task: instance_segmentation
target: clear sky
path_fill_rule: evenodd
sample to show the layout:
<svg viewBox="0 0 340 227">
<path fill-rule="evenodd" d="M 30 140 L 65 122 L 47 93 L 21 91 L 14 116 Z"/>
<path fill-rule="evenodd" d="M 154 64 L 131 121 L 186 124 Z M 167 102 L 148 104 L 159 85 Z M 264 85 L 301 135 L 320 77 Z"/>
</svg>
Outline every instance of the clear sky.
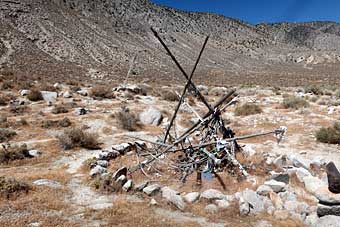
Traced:
<svg viewBox="0 0 340 227">
<path fill-rule="evenodd" d="M 314 21 L 333 21 L 340 22 L 340 0 L 151 0 L 152 2 L 163 5 L 169 6 L 183 10 L 203 12 L 212 12 L 243 20 L 253 24 L 264 22 L 279 22 L 286 21 L 291 22 Z"/>
</svg>

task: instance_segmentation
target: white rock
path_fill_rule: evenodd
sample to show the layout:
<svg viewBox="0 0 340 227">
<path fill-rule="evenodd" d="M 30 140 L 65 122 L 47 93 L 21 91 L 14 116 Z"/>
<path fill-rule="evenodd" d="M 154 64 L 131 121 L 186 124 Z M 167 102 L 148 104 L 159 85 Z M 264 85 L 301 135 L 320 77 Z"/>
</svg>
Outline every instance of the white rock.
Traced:
<svg viewBox="0 0 340 227">
<path fill-rule="evenodd" d="M 219 199 L 223 199 L 227 197 L 221 192 L 217 190 L 213 189 L 209 189 L 205 191 L 201 194 L 201 196 L 200 197 L 205 199 L 212 200 Z"/>
<path fill-rule="evenodd" d="M 248 189 L 244 189 L 246 190 L 242 191 L 242 195 L 241 198 L 243 198 L 247 203 L 251 204 L 251 212 L 256 214 L 259 213 L 263 212 L 265 209 L 265 203 L 266 203 L 265 199 L 269 199 L 268 198 L 258 195 L 255 191 Z"/>
<path fill-rule="evenodd" d="M 108 161 L 104 160 L 98 160 L 96 161 L 97 165 L 98 165 L 102 167 L 107 168 L 109 164 Z"/>
<path fill-rule="evenodd" d="M 59 95 L 55 92 L 45 91 L 41 91 L 42 96 L 45 101 L 49 103 L 55 103 L 58 96 Z"/>
<path fill-rule="evenodd" d="M 78 94 L 82 96 L 88 96 L 89 94 L 90 93 L 86 90 L 81 90 L 76 92 L 78 93 Z"/>
<path fill-rule="evenodd" d="M 168 187 L 164 187 L 161 189 L 162 193 L 162 197 L 166 199 L 169 202 L 176 206 L 178 209 L 183 210 L 185 209 L 185 204 L 182 198 L 179 194 L 179 193 L 175 191 Z"/>
<path fill-rule="evenodd" d="M 205 209 L 208 213 L 216 213 L 218 211 L 218 207 L 217 206 L 213 204 L 210 204 L 206 206 Z"/>
<path fill-rule="evenodd" d="M 141 191 L 150 183 L 146 181 L 135 185 L 134 188 L 134 190 L 139 191 Z"/>
<path fill-rule="evenodd" d="M 62 89 L 62 85 L 60 83 L 56 83 L 52 86 L 57 89 Z"/>
<path fill-rule="evenodd" d="M 157 126 L 160 125 L 163 118 L 163 117 L 160 111 L 157 109 L 153 107 L 150 108 L 143 112 L 139 115 L 140 122 L 146 125 L 153 125 Z"/>
<path fill-rule="evenodd" d="M 30 156 L 37 157 L 43 154 L 42 153 L 42 152 L 38 150 L 29 150 L 28 152 Z"/>
<path fill-rule="evenodd" d="M 239 208 L 240 214 L 244 216 L 249 214 L 250 212 L 250 206 L 248 202 L 243 199 L 245 198 L 241 197 L 240 196 L 239 203 Z"/>
<path fill-rule="evenodd" d="M 123 188 L 122 186 L 123 190 L 127 192 L 132 188 L 133 182 L 132 180 L 128 180 L 123 186 Z"/>
<path fill-rule="evenodd" d="M 318 218 L 318 217 L 316 213 L 312 214 L 311 214 L 307 216 L 304 222 L 307 226 L 315 226 L 316 222 L 317 224 Z"/>
<path fill-rule="evenodd" d="M 223 209 L 227 209 L 230 205 L 230 203 L 228 201 L 224 200 L 215 200 L 215 202 L 218 207 L 219 208 Z"/>
<path fill-rule="evenodd" d="M 299 168 L 294 167 L 286 170 L 288 171 L 286 172 L 291 173 L 295 173 L 297 177 L 300 182 L 303 182 L 303 178 L 308 176 L 312 176 L 310 172 L 306 169 L 301 167 Z"/>
<path fill-rule="evenodd" d="M 279 192 L 284 191 L 286 185 L 285 183 L 274 180 L 269 180 L 271 181 L 267 181 L 263 184 L 266 185 L 272 188 L 274 192 L 278 193 Z"/>
<path fill-rule="evenodd" d="M 102 173 L 106 173 L 107 171 L 107 169 L 101 166 L 98 165 L 96 166 L 92 169 L 91 168 L 90 175 L 92 177 L 93 177 L 97 175 L 101 175 Z"/>
<path fill-rule="evenodd" d="M 159 192 L 160 188 L 161 187 L 157 184 L 152 184 L 154 185 L 150 185 L 144 188 L 143 191 L 144 193 L 150 196 L 155 194 Z"/>
<path fill-rule="evenodd" d="M 257 152 L 253 149 L 252 145 L 248 144 L 246 144 L 246 145 L 242 147 L 243 153 L 250 157 L 251 156 L 255 155 L 256 153 Z"/>
<path fill-rule="evenodd" d="M 41 180 L 37 180 L 33 182 L 34 185 L 43 186 L 45 186 L 53 188 L 58 188 L 62 186 L 60 182 L 59 184 L 59 182 L 46 179 L 39 179 Z"/>
<path fill-rule="evenodd" d="M 156 200 L 153 198 L 151 199 L 149 204 L 152 206 L 154 206 L 158 204 Z"/>
<path fill-rule="evenodd" d="M 288 157 L 292 162 L 295 167 L 302 167 L 306 169 L 307 170 L 309 170 L 310 163 L 306 160 L 301 157 L 294 154 L 289 155 Z"/>
<path fill-rule="evenodd" d="M 63 95 L 64 98 L 72 98 L 72 93 L 70 91 L 66 91 Z"/>
<path fill-rule="evenodd" d="M 273 192 L 273 190 L 270 186 L 266 185 L 262 185 L 258 187 L 256 191 L 256 193 L 263 196 L 267 196 L 270 192 Z"/>
<path fill-rule="evenodd" d="M 189 193 L 183 196 L 184 200 L 189 203 L 193 203 L 197 201 L 199 199 L 200 195 L 200 193 L 198 192 L 192 192 L 190 193 Z"/>
<path fill-rule="evenodd" d="M 26 96 L 30 94 L 30 90 L 21 90 L 20 93 L 21 96 Z"/>
<path fill-rule="evenodd" d="M 324 216 L 318 219 L 314 225 L 311 226 L 313 227 L 339 227 L 340 220 L 340 216 L 328 215 L 326 216 Z"/>
</svg>

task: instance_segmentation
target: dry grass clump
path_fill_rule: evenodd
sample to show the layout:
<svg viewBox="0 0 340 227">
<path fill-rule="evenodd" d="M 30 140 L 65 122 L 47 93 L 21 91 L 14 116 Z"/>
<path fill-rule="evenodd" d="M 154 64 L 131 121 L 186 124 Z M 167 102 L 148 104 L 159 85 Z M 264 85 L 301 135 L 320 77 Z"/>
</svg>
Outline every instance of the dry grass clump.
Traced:
<svg viewBox="0 0 340 227">
<path fill-rule="evenodd" d="M 61 104 L 55 106 L 54 107 L 51 112 L 54 114 L 68 113 L 69 111 L 69 110 L 65 105 Z"/>
<path fill-rule="evenodd" d="M 21 105 L 11 104 L 9 108 L 9 111 L 14 114 L 21 115 L 28 112 L 31 109 L 26 105 Z"/>
<path fill-rule="evenodd" d="M 56 92 L 59 90 L 52 85 L 52 84 L 47 83 L 43 83 L 39 85 L 39 90 L 41 91 L 45 91 Z"/>
<path fill-rule="evenodd" d="M 35 88 L 29 91 L 31 92 L 27 95 L 28 100 L 35 102 L 38 101 L 43 100 L 43 97 L 40 91 L 41 90 L 39 90 Z"/>
<path fill-rule="evenodd" d="M 5 142 L 11 139 L 16 135 L 18 134 L 13 130 L 5 128 L 0 128 L 0 143 Z"/>
<path fill-rule="evenodd" d="M 20 181 L 17 180 L 13 178 L 7 178 L 3 176 L 1 176 L 0 179 L 0 197 L 3 197 L 8 199 L 19 194 L 24 192 L 27 193 L 31 188 L 27 183 Z"/>
<path fill-rule="evenodd" d="M 340 99 L 340 89 L 335 92 L 335 97 L 338 99 Z"/>
<path fill-rule="evenodd" d="M 282 103 L 284 108 L 296 109 L 309 107 L 309 103 L 305 99 L 298 97 L 292 96 L 288 96 L 290 97 L 284 98 L 283 103 Z"/>
<path fill-rule="evenodd" d="M 94 134 L 87 132 L 80 128 L 75 128 L 65 129 L 62 135 L 58 136 L 59 142 L 63 149 L 67 150 L 72 149 L 77 147 L 81 147 L 89 149 L 99 149 L 99 143 L 97 140 L 97 136 Z"/>
<path fill-rule="evenodd" d="M 8 100 L 9 101 L 7 97 L 1 94 L 0 95 L 0 106 L 4 106 L 8 104 Z"/>
<path fill-rule="evenodd" d="M 163 100 L 170 101 L 178 101 L 179 99 L 178 95 L 173 91 L 169 90 L 164 90 L 163 92 L 162 90 L 161 96 Z"/>
<path fill-rule="evenodd" d="M 66 117 L 61 120 L 45 120 L 41 122 L 41 127 L 44 128 L 61 127 L 65 127 L 63 128 L 69 127 L 73 124 L 72 123 L 70 119 Z"/>
<path fill-rule="evenodd" d="M 235 111 L 235 115 L 240 116 L 245 116 L 257 114 L 262 113 L 263 111 L 261 107 L 259 105 L 251 103 L 247 103 L 240 106 L 236 107 Z"/>
<path fill-rule="evenodd" d="M 3 147 L 0 151 L 0 164 L 7 164 L 10 162 L 17 160 L 21 160 L 27 158 L 32 158 L 32 156 L 30 155 L 26 144 L 24 144 L 20 146 L 13 146 Z"/>
<path fill-rule="evenodd" d="M 335 122 L 333 126 L 331 127 L 323 127 L 316 132 L 316 138 L 319 142 L 333 144 L 340 144 L 340 122 Z"/>
<path fill-rule="evenodd" d="M 109 86 L 103 86 L 99 85 L 94 87 L 91 89 L 91 96 L 97 98 L 104 98 L 111 99 L 116 97 L 114 95 L 113 92 Z"/>
<path fill-rule="evenodd" d="M 110 115 L 115 118 L 116 118 L 118 125 L 121 128 L 130 131 L 134 131 L 137 129 L 138 123 L 137 125 L 138 119 L 135 113 L 131 112 L 128 108 L 123 107 L 121 111 L 117 112 L 113 115 Z"/>
<path fill-rule="evenodd" d="M 305 92 L 306 93 L 311 93 L 317 95 L 322 95 L 323 93 L 323 91 L 320 86 L 314 85 L 310 85 L 304 88 Z"/>
</svg>

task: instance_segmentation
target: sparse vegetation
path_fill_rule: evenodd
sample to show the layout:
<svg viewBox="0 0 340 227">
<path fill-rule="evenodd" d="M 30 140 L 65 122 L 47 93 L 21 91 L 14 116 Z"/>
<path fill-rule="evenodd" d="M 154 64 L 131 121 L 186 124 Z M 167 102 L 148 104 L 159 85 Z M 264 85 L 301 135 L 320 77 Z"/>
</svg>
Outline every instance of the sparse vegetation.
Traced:
<svg viewBox="0 0 340 227">
<path fill-rule="evenodd" d="M 5 142 L 11 139 L 16 135 L 18 134 L 14 131 L 10 129 L 4 128 L 0 128 L 0 143 Z"/>
<path fill-rule="evenodd" d="M 309 107 L 309 102 L 304 99 L 300 97 L 293 96 L 289 96 L 289 97 L 284 98 L 283 103 L 283 107 L 288 109 L 296 109 Z"/>
<path fill-rule="evenodd" d="M 175 92 L 173 91 L 168 90 L 164 90 L 161 95 L 162 99 L 168 101 L 178 101 L 179 99 L 179 98 Z"/>
<path fill-rule="evenodd" d="M 0 152 L 0 164 L 7 164 L 12 161 L 25 159 L 26 158 L 30 158 L 33 156 L 30 156 L 26 144 L 24 144 L 20 146 L 11 146 L 3 147 Z"/>
<path fill-rule="evenodd" d="M 8 104 L 8 100 L 9 101 L 7 97 L 1 94 L 0 95 L 0 106 L 4 106 Z"/>
<path fill-rule="evenodd" d="M 44 128 L 61 127 L 65 127 L 63 128 L 69 127 L 73 124 L 72 123 L 70 119 L 66 117 L 61 120 L 45 120 L 41 122 L 41 127 Z"/>
<path fill-rule="evenodd" d="M 106 86 L 101 86 L 100 85 L 93 87 L 91 90 L 91 96 L 97 98 L 104 98 L 111 99 L 115 97 L 113 93 L 113 92 L 110 87 Z"/>
<path fill-rule="evenodd" d="M 258 114 L 263 112 L 261 107 L 259 105 L 251 103 L 247 103 L 241 106 L 238 106 L 235 110 L 235 115 L 240 116 L 246 116 L 251 115 Z"/>
<path fill-rule="evenodd" d="M 0 179 L 0 196 L 8 199 L 14 196 L 16 196 L 20 193 L 24 192 L 27 193 L 31 188 L 28 184 L 22 181 L 19 181 L 13 178 L 7 178 L 3 176 L 1 176 Z"/>
<path fill-rule="evenodd" d="M 81 147 L 89 149 L 99 149 L 99 143 L 97 140 L 97 136 L 94 134 L 87 132 L 80 128 L 75 128 L 65 129 L 62 135 L 58 136 L 59 142 L 63 149 L 67 150 L 72 149 L 77 147 Z"/>
<path fill-rule="evenodd" d="M 31 101 L 35 102 L 38 101 L 43 100 L 43 97 L 40 91 L 41 90 L 39 90 L 35 88 L 35 89 L 30 90 L 30 92 L 27 96 L 27 98 Z"/>
<path fill-rule="evenodd" d="M 21 115 L 19 114 L 23 114 L 27 112 L 28 112 L 29 108 L 28 109 L 27 105 L 20 105 L 12 104 L 11 106 L 10 104 L 9 110 L 11 113 Z"/>
<path fill-rule="evenodd" d="M 340 89 L 336 91 L 335 96 L 337 99 L 340 99 Z"/>
<path fill-rule="evenodd" d="M 126 130 L 131 131 L 135 131 L 137 128 L 137 118 L 136 114 L 132 113 L 128 108 L 122 108 L 122 110 L 112 115 L 117 121 L 119 127 Z"/>
<path fill-rule="evenodd" d="M 340 144 L 340 122 L 336 122 L 332 127 L 324 127 L 320 129 L 316 132 L 316 137 L 319 142 L 333 144 Z"/>
<path fill-rule="evenodd" d="M 61 104 L 57 105 L 53 108 L 51 112 L 54 114 L 68 113 L 69 111 L 69 110 L 65 105 Z"/>
<path fill-rule="evenodd" d="M 305 93 L 311 93 L 317 95 L 322 95 L 323 93 L 323 91 L 320 86 L 314 85 L 310 85 L 306 87 L 305 88 Z"/>
</svg>

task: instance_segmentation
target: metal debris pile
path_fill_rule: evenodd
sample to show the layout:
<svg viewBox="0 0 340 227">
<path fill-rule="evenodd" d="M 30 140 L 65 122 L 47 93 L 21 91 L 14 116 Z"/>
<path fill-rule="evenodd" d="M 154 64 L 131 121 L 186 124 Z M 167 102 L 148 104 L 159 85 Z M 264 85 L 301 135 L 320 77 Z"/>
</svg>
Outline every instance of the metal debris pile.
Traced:
<svg viewBox="0 0 340 227">
<path fill-rule="evenodd" d="M 196 172 L 197 174 L 197 183 L 202 183 L 202 174 L 208 173 L 218 177 L 218 172 L 225 171 L 247 177 L 248 173 L 241 163 L 236 158 L 236 153 L 242 150 L 237 141 L 254 137 L 272 134 L 276 137 L 279 143 L 286 132 L 285 127 L 266 132 L 237 137 L 231 128 L 226 126 L 221 113 L 237 101 L 237 95 L 235 90 L 231 91 L 223 97 L 214 105 L 210 105 L 192 81 L 193 76 L 208 41 L 209 37 L 206 38 L 204 43 L 190 76 L 185 72 L 174 56 L 160 37 L 155 30 L 151 28 L 155 36 L 160 42 L 177 66 L 187 80 L 187 81 L 173 115 L 167 127 L 165 134 L 160 140 L 155 142 L 135 137 L 131 138 L 141 140 L 152 145 L 154 147 L 140 146 L 136 143 L 137 149 L 135 149 L 137 157 L 138 165 L 131 168 L 128 171 L 130 175 L 139 170 L 140 170 L 146 175 L 144 168 L 148 168 L 156 162 L 165 164 L 181 175 L 180 180 L 185 182 L 187 177 Z M 177 134 L 175 120 L 181 105 L 184 101 L 189 89 L 208 109 L 207 113 L 202 117 L 195 113 L 199 117 L 199 121 L 179 136 Z"/>
</svg>

